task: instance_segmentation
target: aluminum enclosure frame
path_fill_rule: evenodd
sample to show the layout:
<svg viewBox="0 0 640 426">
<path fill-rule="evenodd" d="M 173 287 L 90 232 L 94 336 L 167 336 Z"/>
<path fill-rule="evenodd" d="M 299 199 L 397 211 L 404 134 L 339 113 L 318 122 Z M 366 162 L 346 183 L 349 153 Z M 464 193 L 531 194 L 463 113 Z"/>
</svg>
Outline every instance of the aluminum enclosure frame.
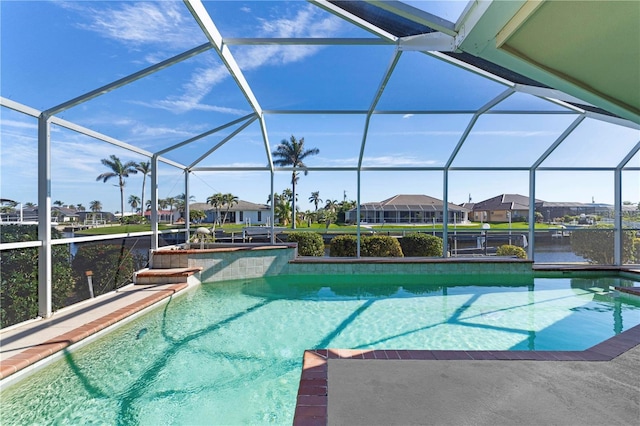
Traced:
<svg viewBox="0 0 640 426">
<path fill-rule="evenodd" d="M 610 171 L 614 173 L 614 193 L 615 265 L 621 265 L 622 233 L 622 171 L 638 171 L 640 167 L 627 167 L 628 162 L 640 151 L 640 140 L 621 162 L 613 167 L 545 167 L 541 165 L 583 121 L 588 118 L 640 130 L 640 125 L 618 117 L 576 106 L 574 97 L 549 89 L 515 83 L 444 54 L 443 51 L 454 52 L 461 42 L 459 23 L 453 24 L 429 14 L 414 15 L 416 22 L 431 24 L 436 31 L 422 37 L 398 37 L 324 0 L 314 0 L 310 2 L 335 15 L 364 29 L 377 38 L 287 39 L 223 38 L 200 0 L 184 0 L 185 5 L 209 41 L 166 60 L 45 110 L 41 111 L 0 96 L 0 106 L 36 118 L 38 122 L 38 242 L 0 244 L 0 250 L 39 246 L 39 278 L 38 291 L 39 315 L 44 318 L 51 316 L 52 245 L 76 241 L 100 240 L 100 237 L 84 237 L 51 241 L 51 152 L 50 125 L 54 124 L 149 158 L 151 165 L 151 216 L 152 230 L 148 233 L 122 234 L 126 236 L 152 235 L 152 249 L 158 249 L 158 162 L 183 170 L 184 176 L 184 191 L 188 201 L 190 191 L 189 176 L 190 172 L 247 171 L 269 171 L 272 200 L 274 195 L 274 175 L 278 172 L 291 172 L 293 167 L 274 167 L 265 117 L 269 115 L 290 114 L 357 114 L 365 117 L 357 166 L 351 167 L 308 167 L 308 171 L 348 171 L 356 173 L 357 197 L 357 255 L 360 256 L 360 238 L 361 172 L 366 171 L 437 171 L 443 173 L 443 258 L 448 254 L 448 209 L 449 175 L 450 171 L 526 171 L 529 175 L 529 224 L 535 223 L 535 206 L 536 172 L 541 171 Z M 252 109 L 252 113 L 155 152 L 151 152 L 57 117 L 60 113 L 212 49 L 218 54 Z M 396 46 L 369 107 L 365 110 L 263 110 L 227 45 L 256 45 L 260 44 L 297 45 L 392 45 Z M 465 111 L 428 110 L 387 111 L 375 109 L 403 52 L 408 50 L 417 51 L 490 79 L 504 86 L 504 91 L 477 110 Z M 363 161 L 371 117 L 377 114 L 410 114 L 430 115 L 447 114 L 464 114 L 472 116 L 445 165 L 418 167 L 365 167 Z M 528 167 L 456 167 L 452 164 L 480 117 L 498 114 L 569 114 L 577 116 L 574 120 L 540 157 Z M 260 125 L 267 163 L 266 167 L 198 167 L 199 163 L 255 121 Z M 166 158 L 164 154 L 235 125 L 240 127 L 187 166 Z M 524 93 L 564 107 L 564 111 L 499 111 L 494 108 L 515 93 Z M 400 2 L 388 1 L 381 6 L 390 11 L 406 15 L 413 10 Z M 535 262 L 534 251 L 535 247 L 534 228 L 530 224 L 528 254 Z M 476 17 L 483 7 L 473 8 L 470 17 Z M 189 235 L 189 221 L 186 221 L 185 235 Z M 274 203 L 271 203 L 271 216 L 274 217 Z M 188 203 L 185 214 L 189 216 Z M 275 242 L 271 231 L 271 243 Z"/>
</svg>

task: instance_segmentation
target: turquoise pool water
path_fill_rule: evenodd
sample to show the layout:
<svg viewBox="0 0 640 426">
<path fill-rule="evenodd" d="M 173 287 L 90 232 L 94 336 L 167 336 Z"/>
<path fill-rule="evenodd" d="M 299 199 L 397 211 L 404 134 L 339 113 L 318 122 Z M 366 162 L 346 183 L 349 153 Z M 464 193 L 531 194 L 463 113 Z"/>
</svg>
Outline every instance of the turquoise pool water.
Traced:
<svg viewBox="0 0 640 426">
<path fill-rule="evenodd" d="M 122 327 L 1 392 L 0 425 L 55 424 L 120 424 L 124 425 L 197 424 L 292 424 L 303 350 L 313 348 L 362 348 L 495 350 L 582 350 L 640 323 L 640 303 L 608 293 L 609 286 L 634 284 L 618 278 L 572 278 L 554 279 L 515 277 L 335 276 L 317 277 L 283 277 L 205 284 Z"/>
</svg>

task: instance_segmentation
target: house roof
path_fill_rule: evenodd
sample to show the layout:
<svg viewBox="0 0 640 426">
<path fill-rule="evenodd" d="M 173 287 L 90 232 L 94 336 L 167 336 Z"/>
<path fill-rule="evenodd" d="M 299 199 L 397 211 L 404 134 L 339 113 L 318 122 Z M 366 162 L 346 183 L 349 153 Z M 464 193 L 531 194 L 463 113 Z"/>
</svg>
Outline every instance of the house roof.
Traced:
<svg viewBox="0 0 640 426">
<path fill-rule="evenodd" d="M 74 209 L 66 208 L 68 207 L 60 207 L 54 206 L 56 207 L 52 207 L 52 210 L 58 211 L 62 214 L 68 217 L 78 216 L 78 211 Z"/>
<path fill-rule="evenodd" d="M 413 195 L 405 194 L 400 194 L 379 202 L 364 203 L 360 206 L 361 210 L 369 210 L 378 211 L 382 210 L 389 211 L 393 210 L 398 211 L 441 211 L 443 207 L 443 201 L 436 198 L 425 195 L 417 194 Z M 448 203 L 449 210 L 462 212 L 469 211 L 469 209 L 452 203 Z"/>
<path fill-rule="evenodd" d="M 518 194 L 502 194 L 474 204 L 474 210 L 528 210 L 529 206 L 529 197 Z M 536 199 L 535 203 L 541 203 L 544 201 Z"/>
</svg>

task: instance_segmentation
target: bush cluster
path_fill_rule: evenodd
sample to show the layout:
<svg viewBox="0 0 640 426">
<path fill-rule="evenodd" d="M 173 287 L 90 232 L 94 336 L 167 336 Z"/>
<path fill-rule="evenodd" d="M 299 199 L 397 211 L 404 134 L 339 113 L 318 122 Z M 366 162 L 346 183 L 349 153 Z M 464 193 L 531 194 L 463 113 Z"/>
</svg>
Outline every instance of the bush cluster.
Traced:
<svg viewBox="0 0 640 426">
<path fill-rule="evenodd" d="M 615 233 L 613 227 L 609 225 L 595 225 L 584 229 L 576 230 L 571 233 L 571 246 L 573 251 L 577 254 L 587 259 L 593 264 L 609 265 L 615 263 L 614 255 Z M 622 263 L 629 264 L 640 262 L 640 239 L 636 238 L 635 231 L 624 231 L 622 234 Z"/>
<path fill-rule="evenodd" d="M 403 253 L 398 239 L 389 236 L 379 235 L 374 235 L 370 236 L 361 236 L 361 256 L 366 257 L 403 257 Z M 357 253 L 357 238 L 353 235 L 342 235 L 333 238 L 331 241 L 330 252 L 330 256 L 335 257 L 355 257 Z"/>
<path fill-rule="evenodd" d="M 496 256 L 516 256 L 517 258 L 526 259 L 527 255 L 526 251 L 521 247 L 507 244 L 508 245 L 503 245 L 499 247 L 496 252 Z"/>
<path fill-rule="evenodd" d="M 0 327 L 4 327 L 37 317 L 38 313 L 38 248 L 23 248 L 25 249 L 5 250 L 0 253 Z M 67 300 L 74 290 L 74 283 L 72 271 L 69 262 L 70 255 L 67 245 L 54 245 L 52 249 L 52 309 L 56 310 L 64 307 Z M 0 240 L 5 243 L 37 240 L 37 225 L 2 225 L 0 229 Z M 53 227 L 52 232 L 52 238 L 59 238 L 63 235 Z"/>
<path fill-rule="evenodd" d="M 78 289 L 88 295 L 86 271 L 91 271 L 94 294 L 96 296 L 109 292 L 131 282 L 135 271 L 144 267 L 144 259 L 135 255 L 123 245 L 96 243 L 91 243 L 80 246 L 72 262 L 72 266 Z"/>
<path fill-rule="evenodd" d="M 144 224 L 148 223 L 148 221 L 144 216 L 140 215 L 131 215 L 129 216 L 125 216 L 121 218 L 121 223 L 124 224 L 130 224 L 128 225 L 137 224 Z"/>
<path fill-rule="evenodd" d="M 321 234 L 314 232 L 293 232 L 287 234 L 289 242 L 296 242 L 298 246 L 298 255 L 303 256 L 313 256 L 320 257 L 324 255 L 324 242 Z"/>
<path fill-rule="evenodd" d="M 404 256 L 409 257 L 438 257 L 442 255 L 443 251 L 443 242 L 441 238 L 435 236 L 422 233 L 412 233 L 404 236 L 400 241 L 400 243 Z"/>
</svg>

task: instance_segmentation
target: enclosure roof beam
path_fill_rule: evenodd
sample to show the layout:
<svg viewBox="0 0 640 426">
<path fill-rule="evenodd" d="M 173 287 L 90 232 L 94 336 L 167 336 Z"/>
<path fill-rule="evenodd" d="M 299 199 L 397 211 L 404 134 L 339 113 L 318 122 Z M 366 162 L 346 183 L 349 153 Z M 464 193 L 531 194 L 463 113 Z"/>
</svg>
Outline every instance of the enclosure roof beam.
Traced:
<svg viewBox="0 0 640 426">
<path fill-rule="evenodd" d="M 477 121 L 482 114 L 487 111 L 513 94 L 516 91 L 511 87 L 497 96 L 478 110 L 471 119 L 456 146 L 450 156 L 444 168 L 447 170 L 451 167 L 451 165 L 467 138 L 474 126 Z"/>
<path fill-rule="evenodd" d="M 358 167 L 361 167 L 364 154 L 370 120 L 371 116 L 377 105 L 392 74 L 402 54 L 402 50 L 396 49 L 392 58 L 382 79 L 373 99 L 367 115 L 360 148 L 358 163 Z"/>
<path fill-rule="evenodd" d="M 239 167 L 217 166 L 203 166 L 201 167 L 194 167 L 190 170 L 193 172 L 256 172 L 254 171 L 262 172 L 262 171 L 266 172 L 272 170 L 267 166 L 263 166 L 249 167 L 251 166 L 243 167 Z"/>
<path fill-rule="evenodd" d="M 41 112 L 33 108 L 24 105 L 9 99 L 0 96 L 0 105 L 21 113 L 28 115 L 32 117 L 37 118 L 40 116 Z"/>
<path fill-rule="evenodd" d="M 229 135 L 209 150 L 192 163 L 187 167 L 188 170 L 192 170 L 192 168 L 211 154 L 227 142 L 234 137 L 251 124 L 257 119 L 258 119 L 258 115 L 254 114 L 253 117 L 248 120 Z"/>
<path fill-rule="evenodd" d="M 57 125 L 90 137 L 119 147 L 146 157 L 150 158 L 154 155 L 150 152 L 129 144 L 87 128 L 57 117 L 51 117 L 50 122 Z M 165 158 L 157 158 L 161 161 L 177 168 L 183 169 L 186 167 L 181 164 Z"/>
<path fill-rule="evenodd" d="M 176 144 L 157 152 L 156 155 L 162 155 L 166 153 L 191 143 L 229 127 L 239 123 L 248 119 L 255 116 L 255 112 L 247 115 L 205 132 L 202 133 L 186 140 Z"/>
<path fill-rule="evenodd" d="M 274 167 L 273 160 L 270 146 L 268 132 L 266 128 L 266 123 L 264 119 L 264 114 L 260 118 L 260 128 L 262 133 L 265 150 L 267 157 L 269 170 L 273 173 Z"/>
<path fill-rule="evenodd" d="M 459 60 L 444 53 L 436 51 L 424 51 L 423 53 L 468 71 L 484 77 L 496 82 L 513 88 L 516 84 L 511 81 L 503 78 L 463 61 Z"/>
<path fill-rule="evenodd" d="M 281 46 L 286 45 L 311 45 L 330 46 L 334 45 L 341 46 L 350 46 L 363 45 L 368 46 L 393 45 L 394 43 L 385 39 L 375 38 L 322 38 L 310 37 L 308 38 L 224 38 L 224 44 L 229 45 L 277 45 Z"/>
<path fill-rule="evenodd" d="M 391 42 L 396 43 L 398 39 L 397 37 L 390 33 L 381 29 L 367 21 L 337 6 L 326 0 L 309 0 L 309 2 L 325 10 L 330 13 L 339 17 L 375 35 Z"/>
<path fill-rule="evenodd" d="M 221 35 L 201 1 L 202 0 L 183 0 L 192 15 L 206 36 L 217 51 L 219 56 L 234 79 L 236 83 L 253 109 L 257 114 L 262 115 L 262 109 L 259 104 L 234 57 L 223 40 Z"/>
<path fill-rule="evenodd" d="M 585 118 L 585 114 L 582 114 L 573 121 L 565 130 L 538 159 L 531 167 L 532 170 L 538 169 L 541 163 L 546 160 L 551 153 L 562 143 Z"/>
<path fill-rule="evenodd" d="M 45 113 L 49 115 L 54 115 L 104 94 L 126 85 L 149 75 L 204 52 L 212 48 L 211 43 L 206 43 L 199 46 L 137 72 L 94 90 L 86 93 L 49 109 Z"/>
<path fill-rule="evenodd" d="M 624 158 L 618 165 L 615 169 L 623 169 L 626 164 L 640 151 L 640 140 L 629 152 Z"/>
<path fill-rule="evenodd" d="M 366 2 L 406 19 L 425 26 L 449 36 L 457 36 L 457 32 L 455 29 L 455 24 L 443 18 L 414 7 L 402 2 L 394 0 L 365 0 Z"/>
</svg>

